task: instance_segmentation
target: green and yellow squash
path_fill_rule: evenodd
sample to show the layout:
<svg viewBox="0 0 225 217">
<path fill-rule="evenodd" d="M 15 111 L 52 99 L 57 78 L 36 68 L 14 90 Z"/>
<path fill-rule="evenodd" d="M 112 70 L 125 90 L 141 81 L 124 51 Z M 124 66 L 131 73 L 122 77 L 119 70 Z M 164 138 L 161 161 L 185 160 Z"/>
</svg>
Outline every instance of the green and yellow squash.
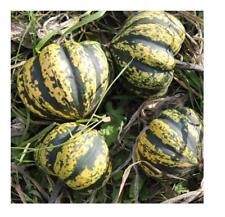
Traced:
<svg viewBox="0 0 225 217">
<path fill-rule="evenodd" d="M 17 83 L 19 96 L 28 109 L 35 114 L 43 118 L 52 119 L 76 119 L 87 116 L 92 111 L 99 101 L 107 88 L 109 80 L 109 69 L 107 59 L 99 43 L 92 41 L 86 41 L 79 43 L 68 41 L 62 45 L 54 44 L 47 45 L 40 53 L 39 56 L 29 59 L 25 64 L 22 71 L 18 75 Z"/>
<path fill-rule="evenodd" d="M 165 94 L 173 78 L 173 70 L 175 66 L 175 61 L 174 56 L 178 53 L 185 38 L 185 30 L 181 22 L 174 16 L 168 13 L 160 11 L 148 11 L 144 12 L 138 12 L 128 18 L 123 27 L 116 36 L 112 39 L 111 50 L 119 70 L 122 70 L 132 59 L 132 61 L 127 70 L 123 74 L 123 83 L 126 88 L 138 95 L 145 97 L 157 98 Z"/>
<path fill-rule="evenodd" d="M 141 166 L 146 174 L 152 177 L 163 179 L 169 177 L 170 175 L 180 177 L 184 177 L 191 173 L 192 171 L 200 166 L 202 162 L 202 154 L 203 132 L 203 124 L 201 119 L 197 113 L 191 109 L 186 107 L 175 109 L 168 109 L 162 112 L 160 116 L 152 121 L 150 123 L 140 134 L 137 140 L 136 147 L 136 157 L 137 161 L 141 161 Z"/>
<path fill-rule="evenodd" d="M 106 143 L 102 136 L 95 130 L 85 129 L 83 124 L 82 126 L 72 122 L 59 125 L 48 134 L 37 148 L 35 155 L 35 159 L 40 168 L 41 168 L 48 174 L 56 176 L 74 190 L 85 192 L 90 192 L 103 186 L 108 180 L 111 174 L 111 163 L 109 157 L 109 151 Z"/>
</svg>

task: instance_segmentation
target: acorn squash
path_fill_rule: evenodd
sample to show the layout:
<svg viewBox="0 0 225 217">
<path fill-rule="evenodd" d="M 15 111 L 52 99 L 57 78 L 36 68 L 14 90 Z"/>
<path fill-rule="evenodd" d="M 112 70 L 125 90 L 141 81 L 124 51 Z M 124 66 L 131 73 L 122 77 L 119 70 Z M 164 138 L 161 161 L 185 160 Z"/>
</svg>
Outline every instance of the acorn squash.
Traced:
<svg viewBox="0 0 225 217">
<path fill-rule="evenodd" d="M 129 66 L 123 74 L 123 85 L 132 92 L 140 96 L 145 97 L 157 98 L 165 94 L 173 78 L 173 70 L 175 66 L 175 61 L 174 56 L 178 53 L 185 38 L 185 30 L 181 22 L 174 16 L 168 13 L 160 11 L 141 11 L 143 12 L 138 12 L 128 18 L 123 27 L 112 40 L 111 47 L 111 51 L 120 72 L 132 59 L 132 61 Z"/>
<path fill-rule="evenodd" d="M 59 125 L 50 132 L 39 145 L 35 154 L 36 161 L 40 168 L 44 170 L 47 174 L 54 175 L 64 182 L 71 188 L 78 191 L 86 192 L 90 192 L 103 186 L 109 179 L 111 172 L 111 163 L 109 157 L 109 151 L 106 143 L 102 136 L 95 130 L 85 129 L 84 126 L 71 122 Z"/>
<path fill-rule="evenodd" d="M 30 58 L 25 64 L 22 71 L 18 75 L 17 83 L 19 96 L 28 109 L 35 114 L 43 118 L 50 119 L 76 119 L 84 117 L 91 113 L 100 100 L 107 88 L 109 80 L 109 71 L 107 59 L 99 43 L 92 41 L 85 41 L 80 43 L 68 41 L 62 45 L 54 44 L 47 45 L 40 53 L 39 56 Z"/>
<path fill-rule="evenodd" d="M 152 177 L 165 179 L 172 175 L 172 176 L 183 177 L 187 176 L 202 164 L 202 154 L 203 132 L 203 124 L 199 115 L 191 109 L 186 107 L 175 109 L 168 109 L 162 112 L 160 116 L 149 123 L 149 125 L 145 127 L 138 137 L 136 145 L 136 157 L 137 161 L 141 161 L 141 166 L 146 174 Z"/>
</svg>

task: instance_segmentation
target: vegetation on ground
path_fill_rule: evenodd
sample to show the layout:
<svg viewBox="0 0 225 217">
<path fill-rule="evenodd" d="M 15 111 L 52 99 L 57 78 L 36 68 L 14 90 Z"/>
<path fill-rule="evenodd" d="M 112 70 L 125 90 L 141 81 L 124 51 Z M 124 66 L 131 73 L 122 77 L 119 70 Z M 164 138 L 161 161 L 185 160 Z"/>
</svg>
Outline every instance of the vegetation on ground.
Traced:
<svg viewBox="0 0 225 217">
<path fill-rule="evenodd" d="M 16 77 L 26 60 L 33 56 L 38 54 L 43 47 L 52 43 L 60 43 L 66 40 L 82 41 L 87 40 L 99 41 L 107 50 L 113 37 L 121 27 L 128 16 L 134 12 L 110 11 L 106 12 L 84 11 L 77 12 L 73 11 L 12 11 L 11 16 L 11 137 L 11 203 L 46 203 L 50 201 L 57 203 L 136 203 L 203 202 L 203 192 L 202 187 L 203 171 L 197 171 L 188 180 L 178 180 L 172 183 L 168 182 L 162 183 L 148 177 L 142 171 L 133 161 L 133 147 L 137 137 L 150 115 L 152 102 L 132 95 L 123 88 L 120 82 L 119 73 L 111 61 L 111 70 L 114 75 L 112 84 L 103 100 L 92 117 L 91 123 L 103 134 L 110 149 L 110 156 L 112 160 L 113 172 L 109 181 L 103 188 L 88 195 L 76 192 L 63 185 L 59 190 L 58 180 L 54 177 L 47 175 L 35 165 L 33 154 L 38 144 L 57 123 L 38 118 L 28 111 L 22 103 L 18 95 L 16 84 Z M 173 11 L 169 13 L 173 13 L 183 24 L 186 30 L 186 39 L 176 59 L 183 62 L 191 63 L 192 65 L 184 65 L 175 70 L 175 76 L 165 99 L 167 103 L 182 103 L 192 108 L 203 116 L 203 54 L 204 50 L 203 43 L 203 11 Z M 89 119 L 79 119 L 79 123 L 90 123 Z M 179 101 L 173 97 L 178 95 Z"/>
</svg>

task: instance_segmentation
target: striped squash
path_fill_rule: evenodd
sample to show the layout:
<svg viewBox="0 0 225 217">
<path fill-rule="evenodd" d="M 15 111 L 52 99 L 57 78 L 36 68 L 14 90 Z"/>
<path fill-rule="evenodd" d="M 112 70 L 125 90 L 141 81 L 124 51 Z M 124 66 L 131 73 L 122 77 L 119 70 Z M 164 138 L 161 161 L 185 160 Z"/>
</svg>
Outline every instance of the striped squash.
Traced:
<svg viewBox="0 0 225 217">
<path fill-rule="evenodd" d="M 79 43 L 68 41 L 61 45 L 55 44 L 51 44 L 46 47 L 40 52 L 39 56 L 29 59 L 24 66 L 22 71 L 18 74 L 17 83 L 19 95 L 23 102 L 29 110 L 43 118 L 52 119 L 77 119 L 87 115 L 92 111 L 99 101 L 108 86 L 109 72 L 107 59 L 99 43 L 92 41 L 86 41 Z"/>
<path fill-rule="evenodd" d="M 186 176 L 199 166 L 202 161 L 202 151 L 203 129 L 203 124 L 200 117 L 192 109 L 185 107 L 175 109 L 168 109 L 162 112 L 160 116 L 152 121 L 140 134 L 137 140 L 136 147 L 136 157 L 137 161 L 142 161 L 141 165 L 143 169 L 149 176 L 159 178 L 165 178 L 169 175 L 174 175 L 180 177 Z"/>
<path fill-rule="evenodd" d="M 112 39 L 111 50 L 119 70 L 121 70 L 133 59 L 127 70 L 123 74 L 124 84 L 126 88 L 137 95 L 144 97 L 156 98 L 165 94 L 173 78 L 173 70 L 175 66 L 175 61 L 174 56 L 178 53 L 185 38 L 185 29 L 179 20 L 173 16 L 165 12 L 157 11 L 151 11 L 143 12 L 144 11 L 136 13 L 130 17 L 128 19 L 123 27 L 115 37 Z"/>
<path fill-rule="evenodd" d="M 84 130 L 84 125 L 79 125 L 73 122 L 72 122 L 59 125 L 50 132 L 39 145 L 35 154 L 35 159 L 40 168 L 41 168 L 47 173 L 56 176 L 63 181 L 71 188 L 78 191 L 89 193 L 93 190 L 99 188 L 107 182 L 111 173 L 111 163 L 109 157 L 109 151 L 104 139 L 100 135 L 97 130 Z"/>
</svg>

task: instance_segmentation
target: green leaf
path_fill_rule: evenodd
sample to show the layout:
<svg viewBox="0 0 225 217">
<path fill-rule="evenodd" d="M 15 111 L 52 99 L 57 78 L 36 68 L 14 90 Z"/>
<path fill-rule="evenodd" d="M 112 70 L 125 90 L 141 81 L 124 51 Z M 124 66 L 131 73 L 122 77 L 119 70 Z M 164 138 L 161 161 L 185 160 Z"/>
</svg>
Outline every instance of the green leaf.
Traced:
<svg viewBox="0 0 225 217">
<path fill-rule="evenodd" d="M 23 192 L 25 200 L 27 203 L 33 203 L 34 202 L 33 199 Z"/>
<path fill-rule="evenodd" d="M 122 107 L 114 108 L 112 104 L 113 103 L 109 101 L 109 102 L 106 103 L 106 108 L 107 114 L 111 117 L 113 122 L 117 124 L 120 124 L 121 122 L 124 118 L 123 114 L 124 112 L 124 111 Z"/>
<path fill-rule="evenodd" d="M 140 196 L 140 200 L 145 202 L 146 201 L 150 200 L 149 199 L 149 192 L 146 188 L 146 190 L 141 192 Z"/>
<path fill-rule="evenodd" d="M 134 199 L 134 192 L 135 182 L 135 178 L 133 177 L 131 184 L 129 188 L 129 198 Z"/>
<path fill-rule="evenodd" d="M 42 198 L 40 194 L 37 190 L 31 190 L 29 191 L 30 195 L 32 195 L 38 197 L 39 199 L 43 199 Z"/>
<path fill-rule="evenodd" d="M 118 128 L 112 125 L 108 125 L 110 124 L 107 125 L 103 127 L 102 126 L 101 132 L 104 137 L 105 137 L 106 141 L 106 142 L 109 146 L 115 142 L 117 138 L 118 132 Z"/>
<path fill-rule="evenodd" d="M 21 143 L 21 136 L 16 136 L 11 138 L 11 143 L 16 146 L 19 146 Z"/>
<path fill-rule="evenodd" d="M 120 130 L 122 126 L 124 121 L 125 121 L 126 117 L 123 115 L 124 111 L 121 107 L 116 108 L 118 109 L 113 108 L 112 103 L 113 102 L 107 102 L 106 105 L 106 114 L 111 117 L 111 122 L 107 122 L 103 124 L 102 123 L 101 130 L 100 130 L 102 134 L 105 138 L 107 143 L 109 146 L 113 144 L 113 143 L 117 141 L 117 137 Z"/>
<path fill-rule="evenodd" d="M 118 181 L 122 179 L 123 172 L 121 169 L 120 171 L 116 173 L 116 174 L 112 176 L 113 181 Z"/>
<path fill-rule="evenodd" d="M 81 21 L 67 30 L 64 34 L 65 35 L 66 35 L 79 28 L 82 27 L 82 26 L 94 21 L 95 20 L 99 19 L 100 18 L 104 15 L 106 11 L 99 11 L 89 16 L 84 17 Z"/>
<path fill-rule="evenodd" d="M 41 49 L 54 35 L 59 34 L 59 31 L 57 30 L 55 31 L 53 31 L 48 34 L 40 40 L 38 44 L 36 45 L 35 50 L 38 54 L 39 53 Z"/>
<path fill-rule="evenodd" d="M 114 200 L 118 194 L 119 192 L 119 187 L 114 187 L 111 195 L 112 195 L 112 201 L 114 201 Z"/>
<path fill-rule="evenodd" d="M 185 185 L 184 183 L 180 182 L 176 184 L 173 186 L 174 191 L 178 194 L 178 195 L 189 192 L 189 190 Z"/>
<path fill-rule="evenodd" d="M 21 150 L 16 149 L 12 149 L 11 154 L 11 160 L 14 161 L 18 161 L 19 158 L 21 154 Z M 14 137 L 13 139 L 15 139 Z"/>
<path fill-rule="evenodd" d="M 202 87 L 201 82 L 199 77 L 196 73 L 195 71 L 187 71 L 185 74 L 188 81 L 192 87 L 198 90 L 201 90 Z"/>
<path fill-rule="evenodd" d="M 97 192 L 97 196 L 96 194 L 94 201 L 92 202 L 97 203 L 103 203 L 105 197 L 103 193 L 103 190 L 101 189 Z"/>
</svg>

